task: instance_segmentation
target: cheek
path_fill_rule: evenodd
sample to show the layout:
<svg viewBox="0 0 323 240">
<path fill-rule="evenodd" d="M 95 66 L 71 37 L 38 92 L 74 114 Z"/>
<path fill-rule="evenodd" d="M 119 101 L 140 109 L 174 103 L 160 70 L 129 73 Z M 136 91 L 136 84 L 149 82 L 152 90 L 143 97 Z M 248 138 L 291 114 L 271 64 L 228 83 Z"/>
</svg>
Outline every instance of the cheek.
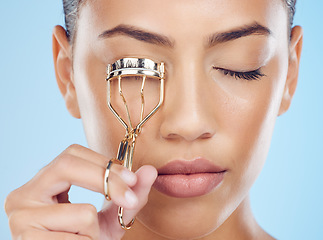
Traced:
<svg viewBox="0 0 323 240">
<path fill-rule="evenodd" d="M 112 114 L 107 105 L 107 84 L 105 79 L 106 77 L 106 66 L 93 56 L 90 55 L 85 52 L 79 51 L 73 66 L 74 68 L 74 74 L 75 84 L 79 106 L 85 132 L 89 147 L 93 150 L 110 158 L 115 157 L 117 147 L 124 134 L 123 128 L 116 118 Z"/>
<path fill-rule="evenodd" d="M 232 160 L 232 169 L 237 173 L 234 175 L 242 185 L 237 184 L 236 190 L 244 186 L 249 188 L 260 172 L 265 161 L 269 148 L 275 121 L 277 117 L 287 74 L 287 58 L 276 56 L 270 62 L 263 71 L 267 76 L 256 82 L 251 82 L 241 86 L 239 92 L 234 95 L 226 94 L 224 107 L 221 110 L 223 114 L 221 120 L 220 135 L 222 129 L 228 152 Z"/>
<path fill-rule="evenodd" d="M 111 104 L 115 110 L 126 123 L 129 123 L 131 119 L 131 124 L 130 124 L 133 128 L 139 124 L 154 108 L 158 104 L 159 100 L 160 92 L 160 80 L 156 78 L 149 77 L 143 78 L 143 76 L 123 76 L 120 81 L 120 85 L 118 79 L 113 79 L 110 84 L 111 100 Z M 121 89 L 122 94 L 123 95 L 119 94 Z"/>
<path fill-rule="evenodd" d="M 119 143 L 124 137 L 126 130 L 116 118 L 108 107 L 107 101 L 108 97 L 108 86 L 106 80 L 106 65 L 95 56 L 84 52 L 82 57 L 80 54 L 74 64 L 74 71 L 75 83 L 82 120 L 89 146 L 93 150 L 98 152 L 111 158 L 115 156 Z M 159 102 L 160 80 L 148 77 L 143 84 L 143 77 L 122 77 L 120 84 L 122 91 L 122 96 L 120 95 L 118 79 L 112 80 L 110 86 L 111 104 L 115 110 L 126 123 L 130 125 L 127 110 L 128 109 L 131 120 L 132 126 L 136 126 Z M 143 86 L 143 95 L 141 95 L 141 90 Z"/>
</svg>

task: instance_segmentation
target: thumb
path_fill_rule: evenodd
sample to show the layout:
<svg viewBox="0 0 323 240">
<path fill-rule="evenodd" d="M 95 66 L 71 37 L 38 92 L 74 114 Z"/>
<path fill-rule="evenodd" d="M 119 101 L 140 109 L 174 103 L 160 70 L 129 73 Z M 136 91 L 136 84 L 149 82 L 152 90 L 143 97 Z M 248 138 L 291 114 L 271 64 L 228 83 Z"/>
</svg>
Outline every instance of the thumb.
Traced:
<svg viewBox="0 0 323 240">
<path fill-rule="evenodd" d="M 145 165 L 138 169 L 136 173 L 137 177 L 137 181 L 136 185 L 132 187 L 133 192 L 134 192 L 138 199 L 138 204 L 135 208 L 129 209 L 125 206 L 124 209 L 124 215 L 123 217 L 125 224 L 128 224 L 146 204 L 148 200 L 148 196 L 152 186 L 157 177 L 157 170 L 153 166 Z M 101 234 L 110 239 L 121 239 L 125 232 L 121 227 L 118 220 L 118 206 L 112 203 L 113 202 L 108 202 L 106 206 L 103 210 L 99 212 L 99 220 L 100 224 Z"/>
</svg>

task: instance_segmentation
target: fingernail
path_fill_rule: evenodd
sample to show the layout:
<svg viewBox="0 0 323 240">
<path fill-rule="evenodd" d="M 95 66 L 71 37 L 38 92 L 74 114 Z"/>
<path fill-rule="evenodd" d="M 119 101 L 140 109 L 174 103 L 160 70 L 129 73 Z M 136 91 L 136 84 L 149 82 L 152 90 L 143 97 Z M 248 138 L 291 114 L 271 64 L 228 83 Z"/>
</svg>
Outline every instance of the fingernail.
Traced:
<svg viewBox="0 0 323 240">
<path fill-rule="evenodd" d="M 132 192 L 128 190 L 128 191 L 125 192 L 125 199 L 129 205 L 134 206 L 138 203 L 138 200 L 135 194 Z"/>
<path fill-rule="evenodd" d="M 121 173 L 121 177 L 123 180 L 125 182 L 129 184 L 134 183 L 136 181 L 136 177 L 135 174 L 127 170 L 123 170 Z"/>
</svg>

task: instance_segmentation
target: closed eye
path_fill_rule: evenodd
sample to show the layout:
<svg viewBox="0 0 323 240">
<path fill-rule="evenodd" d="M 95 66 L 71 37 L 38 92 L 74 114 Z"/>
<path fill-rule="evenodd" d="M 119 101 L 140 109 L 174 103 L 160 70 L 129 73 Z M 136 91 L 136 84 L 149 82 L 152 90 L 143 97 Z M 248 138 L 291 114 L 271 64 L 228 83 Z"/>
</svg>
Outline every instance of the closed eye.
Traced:
<svg viewBox="0 0 323 240">
<path fill-rule="evenodd" d="M 224 75 L 226 76 L 230 76 L 238 80 L 239 79 L 241 79 L 249 81 L 255 80 L 259 80 L 262 78 L 260 77 L 266 76 L 265 74 L 261 73 L 260 68 L 252 71 L 242 72 L 234 71 L 226 69 L 213 66 L 213 70 L 214 69 L 220 72 Z"/>
</svg>

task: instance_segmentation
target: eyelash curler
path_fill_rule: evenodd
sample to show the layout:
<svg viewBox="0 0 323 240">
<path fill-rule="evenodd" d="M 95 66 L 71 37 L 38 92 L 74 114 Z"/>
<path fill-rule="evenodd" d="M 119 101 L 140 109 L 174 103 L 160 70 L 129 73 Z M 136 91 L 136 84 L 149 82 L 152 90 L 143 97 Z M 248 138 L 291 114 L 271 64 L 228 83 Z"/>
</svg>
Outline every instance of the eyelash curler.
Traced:
<svg viewBox="0 0 323 240">
<path fill-rule="evenodd" d="M 109 108 L 125 129 L 126 131 L 124 139 L 120 143 L 116 159 L 114 159 L 108 163 L 105 179 L 105 191 L 107 200 L 111 200 L 108 194 L 108 176 L 110 167 L 112 162 L 122 165 L 131 171 L 132 169 L 133 157 L 136 141 L 136 139 L 140 133 L 143 126 L 158 110 L 164 101 L 164 96 L 165 66 L 163 62 L 157 63 L 149 59 L 141 58 L 123 58 L 118 60 L 114 63 L 107 66 L 107 104 Z M 136 77 L 134 81 L 139 81 L 140 77 L 142 78 L 140 93 L 141 98 L 140 121 L 135 127 L 133 125 L 128 106 L 122 88 L 122 77 Z M 160 81 L 159 94 L 159 101 L 155 107 L 144 117 L 145 103 L 144 90 L 147 78 L 147 77 Z M 112 105 L 111 100 L 111 82 L 118 80 L 118 90 L 126 111 L 127 121 L 121 117 L 121 116 Z M 130 229 L 134 222 L 135 218 L 126 226 L 123 219 L 123 208 L 119 206 L 118 213 L 118 219 L 121 226 L 125 230 Z"/>
</svg>

